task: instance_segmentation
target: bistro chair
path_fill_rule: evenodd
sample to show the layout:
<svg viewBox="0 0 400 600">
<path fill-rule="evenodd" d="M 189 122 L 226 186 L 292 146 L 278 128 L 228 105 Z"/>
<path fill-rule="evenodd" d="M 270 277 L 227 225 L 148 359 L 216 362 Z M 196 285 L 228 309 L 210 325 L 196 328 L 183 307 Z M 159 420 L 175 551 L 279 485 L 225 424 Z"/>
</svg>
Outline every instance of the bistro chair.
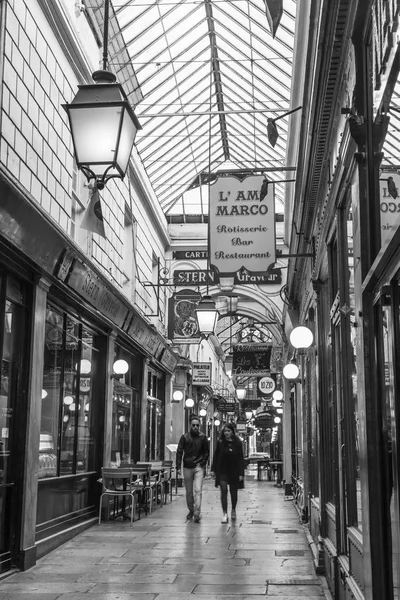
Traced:
<svg viewBox="0 0 400 600">
<path fill-rule="evenodd" d="M 163 476 L 164 496 L 164 501 L 166 504 L 168 496 L 170 497 L 170 501 L 172 501 L 172 488 L 173 488 L 172 484 L 173 460 L 163 460 L 162 464 L 164 468 Z"/>
<path fill-rule="evenodd" d="M 98 523 L 100 524 L 101 520 L 103 500 L 104 497 L 122 498 L 122 513 L 125 509 L 125 502 L 128 497 L 131 501 L 131 525 L 136 517 L 136 502 L 138 498 L 138 489 L 133 485 L 131 468 L 114 468 L 102 467 L 102 492 L 100 500 L 99 517 Z"/>
<path fill-rule="evenodd" d="M 144 467 L 148 469 L 148 476 L 147 480 L 146 487 L 149 492 L 149 511 L 151 515 L 153 508 L 154 504 L 157 505 L 158 496 L 160 496 L 161 507 L 162 505 L 162 484 L 161 479 L 162 469 L 162 465 L 161 461 L 157 462 L 137 462 L 135 466 L 140 466 Z"/>
</svg>

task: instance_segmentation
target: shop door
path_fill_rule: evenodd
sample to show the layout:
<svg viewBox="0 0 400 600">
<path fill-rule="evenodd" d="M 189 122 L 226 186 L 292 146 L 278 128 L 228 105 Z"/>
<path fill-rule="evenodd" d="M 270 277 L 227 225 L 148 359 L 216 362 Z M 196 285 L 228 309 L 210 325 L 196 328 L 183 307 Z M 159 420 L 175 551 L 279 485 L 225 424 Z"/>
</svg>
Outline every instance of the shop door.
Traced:
<svg viewBox="0 0 400 600">
<path fill-rule="evenodd" d="M 26 403 L 26 370 L 24 357 L 28 343 L 26 336 L 26 310 L 24 306 L 24 296 L 19 282 L 11 277 L 3 275 L 0 281 L 0 354 L 1 367 L 0 380 L 0 573 L 9 570 L 18 551 L 20 524 L 21 502 L 21 485 L 23 474 L 23 450 L 25 446 L 23 435 L 25 427 L 25 413 L 22 408 Z"/>
<path fill-rule="evenodd" d="M 385 287 L 379 295 L 380 300 L 375 307 L 379 333 L 378 350 L 381 395 L 379 395 L 382 420 L 381 424 L 383 444 L 383 470 L 385 484 L 382 489 L 383 499 L 383 505 L 386 511 L 386 533 L 384 537 L 386 544 L 386 554 L 387 578 L 393 590 L 393 595 L 387 600 L 399 600 L 400 555 L 399 504 L 399 478 L 400 392 L 400 352 L 400 279 L 393 284 Z"/>
</svg>

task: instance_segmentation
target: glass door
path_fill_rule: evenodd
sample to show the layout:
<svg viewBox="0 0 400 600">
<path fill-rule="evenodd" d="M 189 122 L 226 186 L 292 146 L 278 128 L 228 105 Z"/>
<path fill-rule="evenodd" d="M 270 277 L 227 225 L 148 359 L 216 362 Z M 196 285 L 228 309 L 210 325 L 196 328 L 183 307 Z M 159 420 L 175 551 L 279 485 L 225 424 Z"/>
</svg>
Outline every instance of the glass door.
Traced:
<svg viewBox="0 0 400 600">
<path fill-rule="evenodd" d="M 23 303 L 23 294 L 19 282 L 10 277 L 2 276 L 0 287 L 0 443 L 0 573 L 10 569 L 13 563 L 13 557 L 18 551 L 18 538 L 21 497 L 21 490 L 18 483 L 22 480 L 23 451 L 17 450 L 25 447 L 23 436 L 25 417 L 22 408 L 22 403 L 26 389 L 23 384 L 24 372 L 24 355 L 27 347 L 26 330 L 26 315 Z"/>
</svg>

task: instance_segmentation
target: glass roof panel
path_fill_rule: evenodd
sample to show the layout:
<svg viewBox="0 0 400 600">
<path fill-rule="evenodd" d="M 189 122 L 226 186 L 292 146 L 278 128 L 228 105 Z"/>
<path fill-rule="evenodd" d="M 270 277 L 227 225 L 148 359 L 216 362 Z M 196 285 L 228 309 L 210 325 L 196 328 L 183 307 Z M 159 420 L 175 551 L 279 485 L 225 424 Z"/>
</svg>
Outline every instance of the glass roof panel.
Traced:
<svg viewBox="0 0 400 600">
<path fill-rule="evenodd" d="M 285 169 L 286 145 L 289 117 L 284 116 L 291 108 L 290 95 L 296 9 L 296 0 L 283 0 L 283 14 L 274 39 L 269 29 L 264 0 L 110 0 L 144 99 L 134 107 L 142 127 L 136 138 L 136 147 L 164 212 L 172 216 L 208 215 L 208 185 L 193 185 L 201 173 L 215 173 L 219 170 L 262 170 L 271 181 L 275 181 L 276 207 L 281 213 L 287 175 Z M 268 118 L 275 119 L 279 137 L 274 147 L 269 143 L 267 132 Z M 115 57 L 110 54 L 110 63 L 119 71 L 118 53 Z M 131 92 L 130 98 L 133 103 L 136 96 Z"/>
</svg>

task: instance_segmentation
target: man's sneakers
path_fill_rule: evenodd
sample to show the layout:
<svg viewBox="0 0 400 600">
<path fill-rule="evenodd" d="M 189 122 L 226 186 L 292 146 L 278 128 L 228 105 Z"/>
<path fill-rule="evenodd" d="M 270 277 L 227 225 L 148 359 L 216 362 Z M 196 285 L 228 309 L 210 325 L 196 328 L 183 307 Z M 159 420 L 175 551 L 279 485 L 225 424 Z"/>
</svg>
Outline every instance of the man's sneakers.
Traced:
<svg viewBox="0 0 400 600">
<path fill-rule="evenodd" d="M 227 513 L 224 513 L 222 519 L 221 518 L 221 523 L 225 524 L 228 523 L 228 517 Z"/>
<path fill-rule="evenodd" d="M 231 520 L 236 520 L 236 513 L 235 509 L 232 509 L 231 514 Z"/>
<path fill-rule="evenodd" d="M 190 520 L 192 519 L 194 515 L 193 511 L 189 511 L 189 512 L 186 517 L 186 520 Z"/>
<path fill-rule="evenodd" d="M 195 523 L 199 523 L 201 519 L 201 518 L 200 514 L 196 513 L 195 514 L 193 519 Z"/>
</svg>

